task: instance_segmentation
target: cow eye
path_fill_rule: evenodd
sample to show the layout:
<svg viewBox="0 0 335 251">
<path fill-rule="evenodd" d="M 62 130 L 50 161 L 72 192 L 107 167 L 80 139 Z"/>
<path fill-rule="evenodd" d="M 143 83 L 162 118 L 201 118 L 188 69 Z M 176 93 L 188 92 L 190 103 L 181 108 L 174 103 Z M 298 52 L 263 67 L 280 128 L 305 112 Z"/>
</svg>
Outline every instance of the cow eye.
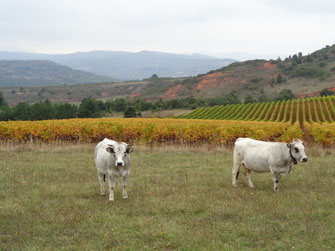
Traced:
<svg viewBox="0 0 335 251">
<path fill-rule="evenodd" d="M 296 148 L 294 149 L 297 154 L 299 151 L 299 150 L 300 149 Z"/>
</svg>

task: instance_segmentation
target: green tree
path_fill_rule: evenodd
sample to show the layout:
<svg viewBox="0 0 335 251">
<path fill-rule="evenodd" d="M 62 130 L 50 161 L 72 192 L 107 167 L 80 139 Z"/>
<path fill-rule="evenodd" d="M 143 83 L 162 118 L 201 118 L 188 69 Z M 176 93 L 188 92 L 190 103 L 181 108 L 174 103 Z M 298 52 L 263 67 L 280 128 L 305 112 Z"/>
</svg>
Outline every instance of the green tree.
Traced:
<svg viewBox="0 0 335 251">
<path fill-rule="evenodd" d="M 120 112 L 124 112 L 127 106 L 127 103 L 125 99 L 121 98 L 118 98 L 114 100 L 113 103 L 113 107 L 112 107 L 114 111 Z"/>
<path fill-rule="evenodd" d="M 0 108 L 2 106 L 6 106 L 7 104 L 5 100 L 2 92 L 0 92 Z"/>
<path fill-rule="evenodd" d="M 333 91 L 329 91 L 326 87 L 325 89 L 321 90 L 320 96 L 327 96 L 334 95 L 334 92 Z"/>
<path fill-rule="evenodd" d="M 279 84 L 283 82 L 284 82 L 284 80 L 281 74 L 278 74 L 276 81 L 277 84 Z"/>
<path fill-rule="evenodd" d="M 101 116 L 100 111 L 99 113 L 98 103 L 95 99 L 89 98 L 85 98 L 81 103 L 78 110 L 78 117 L 81 118 L 97 118 Z"/>
<path fill-rule="evenodd" d="M 35 103 L 31 108 L 31 120 L 42 120 L 53 119 L 54 117 L 54 108 L 50 101 L 48 99 L 43 102 Z"/>
<path fill-rule="evenodd" d="M 132 106 L 128 106 L 124 112 L 124 118 L 136 117 L 137 113 L 136 114 L 136 109 Z"/>
<path fill-rule="evenodd" d="M 275 99 L 276 101 L 280 100 L 284 100 L 293 99 L 295 97 L 292 91 L 293 90 L 287 89 L 282 89 L 278 95 Z"/>
<path fill-rule="evenodd" d="M 13 114 L 13 119 L 16 120 L 31 120 L 32 113 L 31 115 L 32 110 L 31 106 L 27 103 L 25 102 L 21 102 L 23 103 L 20 103 L 14 107 L 12 108 Z"/>
<path fill-rule="evenodd" d="M 244 102 L 245 104 L 250 103 L 254 103 L 258 101 L 250 95 L 247 95 L 245 98 Z"/>
<path fill-rule="evenodd" d="M 65 103 L 61 104 L 56 104 L 54 108 L 55 112 L 55 118 L 58 119 L 63 119 L 76 118 L 77 116 L 78 111 L 78 107 L 76 105 L 72 105 L 68 103 Z"/>
</svg>

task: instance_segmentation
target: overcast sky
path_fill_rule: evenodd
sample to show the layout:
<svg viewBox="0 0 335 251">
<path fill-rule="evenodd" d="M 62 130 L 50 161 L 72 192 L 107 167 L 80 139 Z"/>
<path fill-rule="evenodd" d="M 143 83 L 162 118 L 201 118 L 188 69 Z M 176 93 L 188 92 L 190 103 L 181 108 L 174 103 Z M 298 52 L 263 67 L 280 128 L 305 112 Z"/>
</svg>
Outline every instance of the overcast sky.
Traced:
<svg viewBox="0 0 335 251">
<path fill-rule="evenodd" d="M 223 0 L 111 0 L 0 0 L 0 50 L 37 52 L 46 53 L 67 53 L 79 51 L 102 50 L 117 50 L 135 52 L 143 50 L 149 50 L 180 53 L 203 53 L 222 57 L 236 55 L 240 52 L 251 54 L 260 57 L 283 57 L 300 52 L 306 54 L 335 43 L 335 0 L 231 0 L 227 1 Z"/>
</svg>

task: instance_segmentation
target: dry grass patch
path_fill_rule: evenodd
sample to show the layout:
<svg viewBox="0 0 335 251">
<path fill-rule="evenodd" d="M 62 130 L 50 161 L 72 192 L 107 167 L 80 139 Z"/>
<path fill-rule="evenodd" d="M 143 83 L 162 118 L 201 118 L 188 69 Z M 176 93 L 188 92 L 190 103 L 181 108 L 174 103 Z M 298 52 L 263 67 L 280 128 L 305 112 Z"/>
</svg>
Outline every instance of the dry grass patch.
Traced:
<svg viewBox="0 0 335 251">
<path fill-rule="evenodd" d="M 108 201 L 108 196 L 99 196 L 99 187 L 93 157 L 94 145 L 64 147 L 22 147 L 4 148 L 0 150 L 0 173 L 0 249 L 68 249 L 103 250 L 112 248 L 124 250 L 163 249 L 211 250 L 234 249 L 294 249 L 331 250 L 335 248 L 335 199 L 334 195 L 335 179 L 334 156 L 332 152 L 325 152 L 311 155 L 308 162 L 294 167 L 292 173 L 282 179 L 279 185 L 280 193 L 273 193 L 271 174 L 253 175 L 255 190 L 248 189 L 244 175 L 240 175 L 237 188 L 231 187 L 232 151 L 228 149 L 201 147 L 197 148 L 163 147 L 158 148 L 136 147 L 132 157 L 133 165 L 128 184 L 129 200 L 122 201 L 122 190 L 118 181 L 113 204 Z"/>
</svg>

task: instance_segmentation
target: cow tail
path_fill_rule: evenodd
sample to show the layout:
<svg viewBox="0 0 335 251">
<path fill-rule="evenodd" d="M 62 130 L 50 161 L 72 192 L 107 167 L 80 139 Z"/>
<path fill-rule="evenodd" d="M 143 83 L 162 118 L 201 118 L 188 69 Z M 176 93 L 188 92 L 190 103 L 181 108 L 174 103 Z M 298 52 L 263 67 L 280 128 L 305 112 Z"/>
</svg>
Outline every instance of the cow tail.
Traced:
<svg viewBox="0 0 335 251">
<path fill-rule="evenodd" d="M 103 179 L 104 183 L 106 179 L 106 175 L 104 174 Z"/>
<path fill-rule="evenodd" d="M 238 179 L 239 173 L 240 172 L 239 169 L 236 175 L 236 181 Z"/>
</svg>

